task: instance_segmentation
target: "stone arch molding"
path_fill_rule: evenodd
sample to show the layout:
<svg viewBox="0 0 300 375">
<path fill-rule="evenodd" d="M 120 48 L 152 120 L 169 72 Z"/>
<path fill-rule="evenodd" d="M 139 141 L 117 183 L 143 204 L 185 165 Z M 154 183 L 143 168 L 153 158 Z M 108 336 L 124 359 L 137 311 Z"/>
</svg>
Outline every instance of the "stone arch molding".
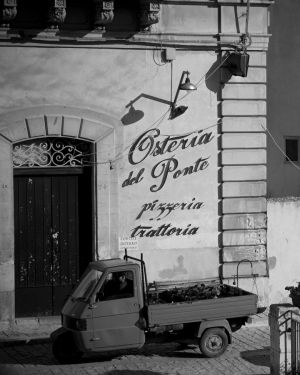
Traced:
<svg viewBox="0 0 300 375">
<path fill-rule="evenodd" d="M 0 211 L 0 222 L 8 223 L 9 231 L 4 232 L 0 230 L 0 253 L 2 249 L 1 243 L 5 244 L 5 250 L 10 248 L 11 260 L 14 256 L 14 232 L 13 209 L 13 170 L 11 154 L 12 150 L 12 144 L 30 139 L 55 136 L 78 138 L 95 143 L 96 163 L 94 176 L 95 190 L 95 205 L 93 214 L 96 218 L 97 228 L 95 228 L 95 258 L 101 258 L 101 253 L 109 255 L 110 249 L 115 247 L 117 242 L 116 234 L 118 219 L 118 205 L 117 173 L 116 167 L 111 170 L 109 160 L 114 160 L 116 147 L 122 147 L 122 128 L 120 120 L 113 116 L 105 113 L 82 108 L 76 108 L 57 105 L 53 106 L 49 105 L 22 109 L 0 114 L 0 187 L 5 185 L 5 192 L 0 191 L 0 209 L 3 205 L 7 208 Z M 1 277 L 1 264 L 0 266 L 0 279 Z"/>
<path fill-rule="evenodd" d="M 13 143 L 33 138 L 37 138 L 51 136 L 60 136 L 76 138 L 81 138 L 93 142 L 99 142 L 117 129 L 119 122 L 117 119 L 104 113 L 99 113 L 91 110 L 61 106 L 41 106 L 9 112 L 0 116 L 0 133 L 1 137 L 10 143 Z"/>
</svg>

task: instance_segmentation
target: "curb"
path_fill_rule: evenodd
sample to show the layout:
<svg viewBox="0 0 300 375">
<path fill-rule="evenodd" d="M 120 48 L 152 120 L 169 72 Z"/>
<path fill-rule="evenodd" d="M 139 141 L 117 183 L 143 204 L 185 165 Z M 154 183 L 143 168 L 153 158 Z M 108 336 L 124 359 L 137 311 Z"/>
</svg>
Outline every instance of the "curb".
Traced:
<svg viewBox="0 0 300 375">
<path fill-rule="evenodd" d="M 24 345 L 28 345 L 41 344 L 48 343 L 51 341 L 50 336 L 45 337 L 45 336 L 38 337 L 34 337 L 30 336 L 26 337 L 23 336 L 19 338 L 4 338 L 0 337 L 0 348 L 14 346 Z"/>
<path fill-rule="evenodd" d="M 45 343 L 51 341 L 50 337 L 51 333 L 61 326 L 61 320 L 60 316 L 55 316 L 51 317 L 20 318 L 15 319 L 13 323 L 10 327 L 0 329 L 0 347 L 19 345 L 30 344 Z"/>
<path fill-rule="evenodd" d="M 52 331 L 49 333 L 42 334 L 36 336 L 28 334 L 20 335 L 14 337 L 13 334 L 10 336 L 6 334 L 5 335 L 1 334 L 0 335 L 0 348 L 15 346 L 27 345 L 44 344 L 52 342 L 50 336 Z M 263 319 L 263 321 L 251 323 L 246 323 L 244 327 L 244 328 L 248 328 L 253 329 L 261 327 L 267 327 L 269 326 L 267 321 Z"/>
</svg>

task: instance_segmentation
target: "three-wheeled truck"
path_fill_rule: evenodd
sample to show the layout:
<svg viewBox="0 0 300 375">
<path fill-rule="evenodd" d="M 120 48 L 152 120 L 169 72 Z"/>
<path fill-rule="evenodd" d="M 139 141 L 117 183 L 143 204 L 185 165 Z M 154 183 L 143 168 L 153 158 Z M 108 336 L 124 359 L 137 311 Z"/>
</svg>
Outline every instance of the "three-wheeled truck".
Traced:
<svg viewBox="0 0 300 375">
<path fill-rule="evenodd" d="M 178 286 L 171 286 L 163 288 L 157 283 L 148 284 L 145 263 L 142 257 L 139 259 L 125 255 L 124 259 L 113 259 L 91 262 L 62 309 L 62 326 L 51 334 L 53 353 L 60 362 L 69 362 L 78 361 L 84 353 L 117 351 L 123 349 L 134 349 L 141 348 L 148 339 L 159 333 L 176 332 L 180 338 L 196 340 L 203 355 L 210 357 L 216 357 L 223 353 L 232 339 L 232 332 L 237 330 L 248 321 L 248 317 L 257 313 L 257 295 L 243 290 L 239 288 L 218 282 L 212 284 L 194 283 Z M 126 287 L 118 291 L 114 282 L 125 283 Z"/>
</svg>

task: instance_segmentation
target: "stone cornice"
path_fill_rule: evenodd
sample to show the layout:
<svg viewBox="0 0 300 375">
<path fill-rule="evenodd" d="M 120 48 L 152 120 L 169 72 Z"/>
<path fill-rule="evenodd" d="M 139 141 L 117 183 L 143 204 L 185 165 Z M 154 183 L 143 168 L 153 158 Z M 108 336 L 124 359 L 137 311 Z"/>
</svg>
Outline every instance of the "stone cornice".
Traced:
<svg viewBox="0 0 300 375">
<path fill-rule="evenodd" d="M 237 5 L 235 4 L 243 5 L 247 5 L 247 1 L 245 0 L 215 0 L 216 3 L 220 4 Z M 251 5 L 270 5 L 274 3 L 276 1 L 274 0 L 251 0 L 250 6 Z"/>
<path fill-rule="evenodd" d="M 0 34 L 0 44 L 10 45 L 31 46 L 49 46 L 62 47 L 71 46 L 75 48 L 83 47 L 88 48 L 96 48 L 104 45 L 108 46 L 118 45 L 130 48 L 136 45 L 155 46 L 172 46 L 176 48 L 188 48 L 209 49 L 213 50 L 222 49 L 224 50 L 232 48 L 239 43 L 242 34 L 196 34 L 188 33 L 184 34 L 174 33 L 137 33 L 127 39 L 125 34 L 124 38 L 120 37 L 120 33 L 117 33 L 114 39 L 114 33 L 110 33 L 110 38 L 106 37 L 105 33 L 92 31 L 64 32 L 57 32 L 30 30 L 26 30 L 26 34 L 21 35 L 12 31 Z M 251 34 L 251 45 L 247 50 L 267 50 L 270 34 Z"/>
<path fill-rule="evenodd" d="M 239 5 L 243 6 L 247 5 L 247 1 L 245 0 L 161 0 L 161 4 L 177 4 L 188 5 L 192 4 L 209 5 Z M 254 5 L 269 5 L 273 4 L 276 0 L 251 0 L 251 6 Z"/>
</svg>

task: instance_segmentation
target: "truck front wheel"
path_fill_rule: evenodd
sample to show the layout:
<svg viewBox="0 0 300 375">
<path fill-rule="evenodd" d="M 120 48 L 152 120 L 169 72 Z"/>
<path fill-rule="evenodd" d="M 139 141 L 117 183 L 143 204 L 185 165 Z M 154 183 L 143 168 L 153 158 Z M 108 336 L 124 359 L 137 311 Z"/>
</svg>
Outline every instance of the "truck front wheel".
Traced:
<svg viewBox="0 0 300 375">
<path fill-rule="evenodd" d="M 78 350 L 76 346 L 70 333 L 69 332 L 65 332 L 56 337 L 52 345 L 52 351 L 55 358 L 61 363 L 74 363 L 78 362 L 81 358 L 83 354 L 82 352 Z"/>
<path fill-rule="evenodd" d="M 228 337 L 224 329 L 220 328 L 209 328 L 204 332 L 199 341 L 199 347 L 203 355 L 210 358 L 219 356 L 223 353 L 224 353 L 228 345 Z"/>
</svg>

